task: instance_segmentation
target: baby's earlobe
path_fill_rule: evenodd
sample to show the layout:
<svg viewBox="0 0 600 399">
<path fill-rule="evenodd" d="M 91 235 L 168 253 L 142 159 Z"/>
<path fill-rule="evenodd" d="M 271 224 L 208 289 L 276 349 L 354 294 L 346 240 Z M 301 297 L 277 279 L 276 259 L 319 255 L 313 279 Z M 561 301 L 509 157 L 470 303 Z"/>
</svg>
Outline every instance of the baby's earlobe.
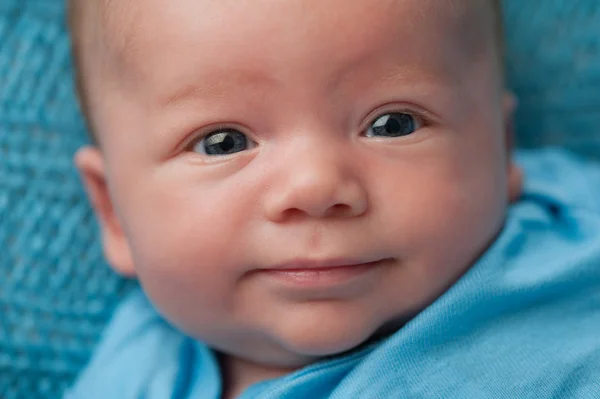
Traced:
<svg viewBox="0 0 600 399">
<path fill-rule="evenodd" d="M 106 179 L 104 159 L 99 149 L 91 146 L 86 146 L 77 151 L 74 160 L 84 185 L 87 194 L 100 226 L 104 256 L 112 268 L 118 273 L 127 277 L 133 277 L 135 272 L 128 241 L 124 233 L 114 207 L 109 191 Z"/>
<path fill-rule="evenodd" d="M 524 177 L 522 169 L 511 159 L 508 168 L 508 199 L 510 203 L 517 202 L 520 198 L 522 194 L 523 190 L 523 183 Z"/>
</svg>

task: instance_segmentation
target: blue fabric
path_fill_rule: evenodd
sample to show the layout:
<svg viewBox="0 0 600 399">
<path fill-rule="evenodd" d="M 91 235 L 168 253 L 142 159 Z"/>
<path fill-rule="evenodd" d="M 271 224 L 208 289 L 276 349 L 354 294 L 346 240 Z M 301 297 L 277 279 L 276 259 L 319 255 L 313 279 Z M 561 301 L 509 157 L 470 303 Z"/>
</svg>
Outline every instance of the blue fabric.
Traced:
<svg viewBox="0 0 600 399">
<path fill-rule="evenodd" d="M 114 275 L 103 261 L 95 222 L 72 163 L 73 152 L 86 141 L 86 133 L 76 105 L 70 71 L 69 41 L 64 28 L 62 3 L 52 0 L 0 0 L 0 399 L 58 399 L 87 361 L 106 323 L 129 284 Z"/>
<path fill-rule="evenodd" d="M 74 150 L 87 141 L 86 134 L 73 93 L 68 39 L 65 28 L 63 0 L 0 0 L 0 396 L 4 399 L 58 398 L 88 360 L 115 306 L 130 287 L 130 283 L 117 278 L 103 261 L 94 218 L 85 198 L 71 161 Z M 520 97 L 521 107 L 517 120 L 519 143 L 524 146 L 539 146 L 549 143 L 569 147 L 583 154 L 600 157 L 600 44 L 600 2 L 596 0 L 550 0 L 536 1 L 506 0 L 507 46 L 507 68 L 510 84 Z"/>
<path fill-rule="evenodd" d="M 313 365 L 288 376 L 255 385 L 245 392 L 241 399 L 375 398 L 598 398 L 600 392 L 600 166 L 587 164 L 563 152 L 547 150 L 532 154 L 521 154 L 519 158 L 526 171 L 527 181 L 523 199 L 510 208 L 504 230 L 489 250 L 449 291 L 388 339 L 347 356 Z M 162 321 L 142 293 L 138 291 L 122 305 L 95 357 L 68 399 L 101 399 L 108 398 L 131 399 L 219 399 L 221 384 L 215 356 L 207 347 L 182 335 Z"/>
<path fill-rule="evenodd" d="M 578 153 L 600 159 L 600 71 L 600 0 L 505 0 L 507 55 L 507 70 L 509 86 L 518 94 L 520 106 L 517 116 L 517 139 L 519 146 L 528 148 L 551 145 L 566 147 Z"/>
</svg>

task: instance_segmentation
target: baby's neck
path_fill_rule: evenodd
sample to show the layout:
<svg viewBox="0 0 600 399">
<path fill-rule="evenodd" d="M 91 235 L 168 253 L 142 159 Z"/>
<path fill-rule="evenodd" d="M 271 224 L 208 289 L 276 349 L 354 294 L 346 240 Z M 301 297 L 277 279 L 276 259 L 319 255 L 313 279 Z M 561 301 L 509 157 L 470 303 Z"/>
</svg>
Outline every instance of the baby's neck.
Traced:
<svg viewBox="0 0 600 399">
<path fill-rule="evenodd" d="M 243 360 L 238 358 L 223 354 L 219 354 L 219 361 L 222 379 L 222 399 L 234 399 L 238 397 L 247 389 L 251 386 L 257 383 L 289 374 L 297 370 L 292 368 L 281 368 L 263 365 Z"/>
<path fill-rule="evenodd" d="M 222 399 L 233 399 L 237 398 L 247 389 L 254 384 L 293 373 L 301 367 L 281 367 L 266 365 L 245 360 L 219 352 L 218 356 L 221 374 L 222 384 Z M 386 338 L 401 328 L 408 321 L 415 315 L 413 315 L 393 320 L 385 324 L 379 329 L 365 342 L 351 351 L 358 350 Z M 307 357 L 306 363 L 310 365 L 311 361 Z M 316 361 L 315 357 L 312 362 Z"/>
</svg>

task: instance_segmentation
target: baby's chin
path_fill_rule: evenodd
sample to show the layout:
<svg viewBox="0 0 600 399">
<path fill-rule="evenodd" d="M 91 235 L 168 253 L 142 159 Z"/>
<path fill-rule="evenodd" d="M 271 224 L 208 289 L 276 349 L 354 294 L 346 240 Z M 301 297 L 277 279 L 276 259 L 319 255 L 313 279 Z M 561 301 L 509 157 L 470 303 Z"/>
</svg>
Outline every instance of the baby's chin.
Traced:
<svg viewBox="0 0 600 399">
<path fill-rule="evenodd" d="M 394 322 L 378 322 L 366 316 L 349 318 L 340 316 L 336 317 L 307 319 L 297 318 L 290 318 L 273 333 L 272 337 L 282 349 L 292 355 L 296 355 L 298 359 L 320 359 L 335 356 L 339 356 L 363 347 L 372 341 L 381 339 L 395 332 L 401 324 Z"/>
</svg>

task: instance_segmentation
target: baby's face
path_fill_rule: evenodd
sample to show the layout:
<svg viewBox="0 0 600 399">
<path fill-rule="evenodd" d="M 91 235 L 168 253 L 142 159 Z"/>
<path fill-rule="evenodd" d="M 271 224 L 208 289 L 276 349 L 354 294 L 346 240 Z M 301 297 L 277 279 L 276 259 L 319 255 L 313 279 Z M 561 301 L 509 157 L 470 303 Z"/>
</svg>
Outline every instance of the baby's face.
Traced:
<svg viewBox="0 0 600 399">
<path fill-rule="evenodd" d="M 106 13 L 104 44 L 94 51 L 98 61 L 89 83 L 94 120 L 102 146 L 102 153 L 87 148 L 77 158 L 102 221 L 107 257 L 120 272 L 136 275 L 154 304 L 169 320 L 189 334 L 221 350 L 256 362 L 293 367 L 356 347 L 376 333 L 399 325 L 434 300 L 468 268 L 501 230 L 508 198 L 517 191 L 507 183 L 513 170 L 507 158 L 503 102 L 491 18 L 480 0 L 258 0 L 248 1 L 149 0 L 112 3 Z"/>
</svg>

